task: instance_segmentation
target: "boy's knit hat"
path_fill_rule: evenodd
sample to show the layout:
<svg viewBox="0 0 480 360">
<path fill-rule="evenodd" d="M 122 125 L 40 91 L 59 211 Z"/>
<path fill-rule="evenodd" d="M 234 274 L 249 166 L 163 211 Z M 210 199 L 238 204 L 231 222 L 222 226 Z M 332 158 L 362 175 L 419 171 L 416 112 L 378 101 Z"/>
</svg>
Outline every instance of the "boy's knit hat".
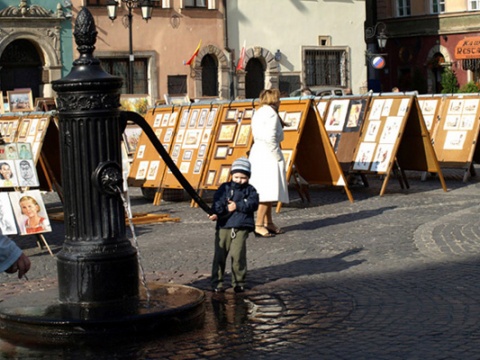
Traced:
<svg viewBox="0 0 480 360">
<path fill-rule="evenodd" d="M 249 177 L 251 176 L 251 167 L 250 163 L 248 159 L 244 157 L 243 157 L 236 159 L 233 163 L 231 169 L 231 174 L 237 173 L 241 173 Z"/>
</svg>

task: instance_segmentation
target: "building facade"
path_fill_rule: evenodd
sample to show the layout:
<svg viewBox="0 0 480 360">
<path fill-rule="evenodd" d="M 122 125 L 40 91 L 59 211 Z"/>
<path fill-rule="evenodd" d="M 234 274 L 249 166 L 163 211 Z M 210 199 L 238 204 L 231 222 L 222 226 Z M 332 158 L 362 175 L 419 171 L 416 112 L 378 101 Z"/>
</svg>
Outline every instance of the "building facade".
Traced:
<svg viewBox="0 0 480 360">
<path fill-rule="evenodd" d="M 441 77 L 446 68 L 451 68 L 456 74 L 460 87 L 470 81 L 479 82 L 480 78 L 480 57 L 473 54 L 466 55 L 465 52 L 472 52 L 479 47 L 474 44 L 480 35 L 480 0 L 424 0 L 420 1 L 406 0 L 367 0 L 367 15 L 366 30 L 382 24 L 385 26 L 388 39 L 385 50 L 386 65 L 383 69 L 375 70 L 369 67 L 369 87 L 376 91 L 390 91 L 393 87 L 397 87 L 402 91 L 416 90 L 420 93 L 438 93 L 442 92 Z M 378 51 L 373 38 L 368 45 Z M 457 48 L 463 44 L 468 45 L 463 52 Z"/>
<path fill-rule="evenodd" d="M 8 0 L 3 2 L 4 6 L 0 11 L 0 88 L 5 96 L 7 91 L 22 88 L 30 88 L 34 97 L 54 97 L 51 82 L 58 79 L 67 74 L 70 69 L 72 61 L 72 37 L 70 3 L 66 0 L 61 4 L 50 0 L 39 1 L 35 4 L 28 3 L 24 0 L 12 1 Z"/>
</svg>

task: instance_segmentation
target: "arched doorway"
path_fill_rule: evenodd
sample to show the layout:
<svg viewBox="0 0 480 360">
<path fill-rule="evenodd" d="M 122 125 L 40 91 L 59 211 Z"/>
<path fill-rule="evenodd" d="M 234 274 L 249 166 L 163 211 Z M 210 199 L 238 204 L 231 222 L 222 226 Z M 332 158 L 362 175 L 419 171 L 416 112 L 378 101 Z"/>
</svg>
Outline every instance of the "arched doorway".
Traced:
<svg viewBox="0 0 480 360">
<path fill-rule="evenodd" d="M 44 62 L 36 47 L 31 41 L 24 39 L 18 39 L 7 45 L 0 58 L 0 84 L 2 92 L 20 88 L 31 88 L 33 98 L 40 97 L 40 86 L 42 83 L 42 68 Z"/>
<path fill-rule="evenodd" d="M 442 53 L 437 52 L 433 56 L 428 63 L 428 68 L 432 71 L 433 75 L 433 83 L 432 81 L 433 89 L 433 93 L 441 93 L 442 89 L 441 80 L 442 80 L 442 76 L 444 69 L 443 64 L 445 63 L 445 59 Z"/>
<path fill-rule="evenodd" d="M 202 72 L 202 96 L 218 96 L 218 67 L 216 59 L 212 55 L 208 54 L 203 57 L 201 62 Z"/>
<path fill-rule="evenodd" d="M 245 70 L 246 74 L 245 79 L 245 97 L 253 99 L 259 97 L 260 93 L 265 87 L 265 76 L 263 67 L 262 63 L 259 59 L 255 58 L 251 58 L 248 62 Z"/>
</svg>

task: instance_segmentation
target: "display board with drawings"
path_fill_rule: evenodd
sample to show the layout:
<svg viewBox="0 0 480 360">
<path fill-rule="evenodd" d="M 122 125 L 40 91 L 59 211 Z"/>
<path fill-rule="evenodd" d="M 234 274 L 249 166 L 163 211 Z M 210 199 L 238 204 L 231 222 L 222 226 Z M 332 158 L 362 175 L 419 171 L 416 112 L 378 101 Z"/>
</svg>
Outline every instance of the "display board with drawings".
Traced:
<svg viewBox="0 0 480 360">
<path fill-rule="evenodd" d="M 208 162 L 211 148 L 211 144 L 214 140 L 214 135 L 216 130 L 217 120 L 221 107 L 219 104 L 215 105 L 205 105 L 192 105 L 187 107 L 183 107 L 180 116 L 180 120 L 172 144 L 170 155 L 182 174 L 185 176 L 194 189 L 198 189 L 204 173 L 204 170 Z M 172 188 L 181 189 L 181 185 L 171 171 L 167 169 L 161 185 L 164 188 Z M 225 151 L 224 156 L 226 157 L 228 151 Z"/>
<path fill-rule="evenodd" d="M 353 160 L 354 153 L 360 134 L 370 97 L 350 97 L 348 98 L 331 98 L 328 102 L 322 118 L 324 122 L 330 141 L 338 160 L 341 165 L 342 169 L 345 173 L 349 170 Z"/>
<path fill-rule="evenodd" d="M 251 101 L 241 101 L 237 102 L 232 102 L 219 108 L 216 120 L 217 124 L 213 131 L 211 138 L 210 147 L 206 149 L 208 156 L 208 160 L 204 165 L 204 172 L 199 187 L 202 190 L 215 190 L 224 182 L 229 181 L 230 177 L 230 169 L 234 160 L 241 157 L 248 157 L 248 152 L 252 144 L 251 126 L 251 122 L 255 109 L 256 104 Z"/>
<path fill-rule="evenodd" d="M 415 95 L 395 96 L 376 96 L 372 97 L 359 140 L 354 156 L 354 162 L 351 169 L 352 172 L 386 174 L 380 194 L 384 194 L 392 169 L 425 171 L 437 173 L 443 188 L 446 192 L 446 186 L 424 121 Z"/>
<path fill-rule="evenodd" d="M 32 115 L 21 117 L 19 125 L 16 140 L 19 143 L 30 143 L 34 161 L 36 164 L 40 156 L 44 138 L 48 128 L 52 116 L 43 114 L 41 115 Z M 20 151 L 21 144 L 19 148 Z"/>
<path fill-rule="evenodd" d="M 143 132 L 139 138 L 134 157 L 132 162 L 128 179 L 128 185 L 142 187 L 152 187 L 156 188 L 160 186 L 165 171 L 166 165 L 147 136 Z M 176 106 L 167 106 L 163 107 L 159 107 L 147 112 L 145 119 L 154 131 L 156 136 L 168 152 L 170 151 L 178 120 L 179 119 L 180 107 Z"/>
<path fill-rule="evenodd" d="M 469 169 L 473 161 L 478 161 L 480 158 L 476 152 L 476 146 L 478 139 L 480 124 L 480 98 L 476 95 L 460 95 L 446 97 L 442 104 L 439 122 L 433 136 L 433 145 L 439 162 L 442 167 L 461 168 Z"/>
</svg>

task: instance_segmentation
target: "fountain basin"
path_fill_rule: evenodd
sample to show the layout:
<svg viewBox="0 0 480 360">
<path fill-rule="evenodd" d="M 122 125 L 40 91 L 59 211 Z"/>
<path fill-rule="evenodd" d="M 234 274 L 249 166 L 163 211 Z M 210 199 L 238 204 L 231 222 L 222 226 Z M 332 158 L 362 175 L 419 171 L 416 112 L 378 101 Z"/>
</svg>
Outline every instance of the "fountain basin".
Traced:
<svg viewBox="0 0 480 360">
<path fill-rule="evenodd" d="M 81 305 L 62 304 L 58 301 L 58 289 L 33 293 L 10 298 L 0 303 L 0 337 L 15 344 L 30 345 L 41 345 L 92 344 L 106 342 L 130 340 L 137 336 L 143 339 L 153 336 L 176 334 L 203 327 L 205 315 L 205 295 L 203 291 L 189 286 L 172 284 L 148 283 L 150 297 L 148 302 L 144 291 L 141 290 L 139 299 L 120 299 L 115 303 L 108 303 Z"/>
</svg>

